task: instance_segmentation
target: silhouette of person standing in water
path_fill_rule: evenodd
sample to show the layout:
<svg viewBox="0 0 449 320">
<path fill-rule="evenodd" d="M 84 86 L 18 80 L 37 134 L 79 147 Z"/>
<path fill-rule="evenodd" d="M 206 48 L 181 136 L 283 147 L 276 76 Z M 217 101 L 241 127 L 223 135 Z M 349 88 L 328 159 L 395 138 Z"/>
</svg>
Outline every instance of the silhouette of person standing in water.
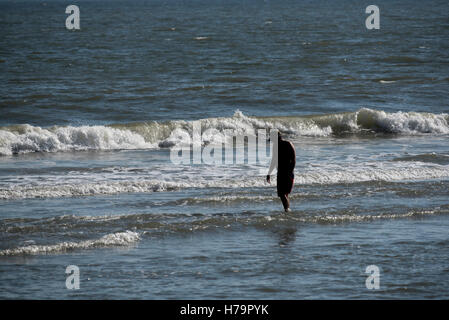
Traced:
<svg viewBox="0 0 449 320">
<path fill-rule="evenodd" d="M 266 182 L 271 183 L 270 176 L 275 167 L 277 168 L 277 193 L 282 202 L 285 212 L 291 211 L 288 196 L 291 193 L 294 181 L 294 170 L 296 163 L 296 154 L 294 146 L 290 141 L 285 140 L 284 141 L 279 131 L 278 134 L 277 148 L 274 144 L 271 164 L 266 178 Z"/>
</svg>

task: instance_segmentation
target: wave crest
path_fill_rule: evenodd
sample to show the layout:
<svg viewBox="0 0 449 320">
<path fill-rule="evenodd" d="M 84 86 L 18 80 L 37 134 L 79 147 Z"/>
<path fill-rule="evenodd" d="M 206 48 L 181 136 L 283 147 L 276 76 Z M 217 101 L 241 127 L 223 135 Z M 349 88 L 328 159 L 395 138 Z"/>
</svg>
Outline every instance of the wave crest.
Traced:
<svg viewBox="0 0 449 320">
<path fill-rule="evenodd" d="M 104 126 L 58 127 L 45 128 L 37 127 L 26 124 L 0 129 L 0 154 L 5 155 L 33 152 L 49 152 L 64 151 L 97 150 L 127 149 L 150 148 L 155 146 L 145 141 L 142 136 L 129 130 L 122 130 Z"/>
<path fill-rule="evenodd" d="M 122 246 L 131 244 L 139 240 L 140 237 L 138 233 L 129 231 L 108 234 L 96 240 L 89 240 L 78 242 L 63 242 L 52 245 L 32 245 L 9 249 L 0 250 L 0 256 L 25 255 L 54 253 L 65 252 L 80 249 L 84 249 L 115 246 Z"/>
<path fill-rule="evenodd" d="M 222 135 L 227 130 L 231 130 L 236 135 L 257 135 L 257 130 L 274 128 L 293 136 L 304 136 L 319 137 L 345 134 L 376 133 L 414 135 L 429 134 L 438 135 L 449 134 L 449 114 L 420 113 L 416 112 L 398 112 L 390 113 L 380 110 L 363 108 L 355 112 L 340 113 L 324 115 L 277 117 L 255 117 L 247 116 L 237 110 L 232 117 L 210 118 L 191 121 L 177 120 L 162 122 L 153 121 L 137 123 L 121 124 L 102 126 L 58 126 L 43 128 L 25 124 L 0 128 L 0 155 L 8 155 L 32 152 L 45 152 L 95 150 L 170 148 L 177 145 L 190 142 L 185 140 L 186 134 L 192 136 L 193 124 L 199 125 L 202 133 L 212 130 Z M 203 135 L 203 144 L 213 142 L 215 134 L 211 136 Z"/>
</svg>

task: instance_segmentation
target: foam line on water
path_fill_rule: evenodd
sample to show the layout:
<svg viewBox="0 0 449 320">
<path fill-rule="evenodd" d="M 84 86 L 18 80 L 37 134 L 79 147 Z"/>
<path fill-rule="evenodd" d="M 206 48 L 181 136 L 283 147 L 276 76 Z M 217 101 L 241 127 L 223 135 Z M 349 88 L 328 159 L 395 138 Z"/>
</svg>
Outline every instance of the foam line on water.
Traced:
<svg viewBox="0 0 449 320">
<path fill-rule="evenodd" d="M 98 239 L 92 240 L 88 240 L 77 242 L 65 242 L 49 245 L 31 245 L 8 249 L 0 250 L 0 256 L 25 255 L 57 253 L 58 253 L 81 249 L 85 249 L 102 247 L 121 246 L 128 245 L 137 242 L 140 238 L 138 233 L 130 231 L 123 232 L 120 232 L 108 234 Z"/>
<path fill-rule="evenodd" d="M 427 134 L 436 135 L 442 135 L 449 134 L 449 115 L 413 112 L 390 112 L 363 108 L 355 112 L 349 112 L 308 116 L 272 117 L 253 117 L 245 115 L 237 110 L 232 117 L 209 118 L 191 121 L 181 120 L 175 120 L 162 122 L 154 121 L 103 126 L 56 126 L 44 128 L 24 124 L 4 127 L 0 127 L 0 155 L 8 155 L 32 152 L 46 152 L 98 150 L 135 149 L 168 148 L 188 142 L 184 133 L 188 133 L 191 137 L 194 124 L 198 126 L 204 134 L 202 143 L 212 143 L 227 130 L 232 130 L 235 135 L 256 135 L 258 129 L 276 129 L 295 136 L 304 136 L 319 137 L 349 133 L 357 134 L 369 132 L 390 134 L 417 135 Z M 207 134 L 212 128 L 215 134 Z"/>
<path fill-rule="evenodd" d="M 265 182 L 265 176 L 257 175 L 241 177 L 211 176 L 203 176 L 197 174 L 189 179 L 184 177 L 181 181 L 174 176 L 168 177 L 165 181 L 151 178 L 144 178 L 137 180 L 126 180 L 117 181 L 113 179 L 88 183 L 77 182 L 73 183 L 45 183 L 34 185 L 13 185 L 0 188 L 0 199 L 48 198 L 82 196 L 107 195 L 125 193 L 144 193 L 164 191 L 171 191 L 190 188 L 229 188 L 233 189 L 240 188 L 252 188 L 271 187 L 275 188 L 275 184 L 269 185 Z M 331 167 L 319 167 L 303 170 L 297 170 L 295 176 L 295 186 L 308 185 L 327 185 L 347 183 L 359 183 L 381 181 L 393 182 L 400 181 L 441 179 L 449 177 L 449 165 L 402 162 L 394 162 L 382 163 L 365 163 L 354 165 L 350 167 L 337 166 Z"/>
</svg>

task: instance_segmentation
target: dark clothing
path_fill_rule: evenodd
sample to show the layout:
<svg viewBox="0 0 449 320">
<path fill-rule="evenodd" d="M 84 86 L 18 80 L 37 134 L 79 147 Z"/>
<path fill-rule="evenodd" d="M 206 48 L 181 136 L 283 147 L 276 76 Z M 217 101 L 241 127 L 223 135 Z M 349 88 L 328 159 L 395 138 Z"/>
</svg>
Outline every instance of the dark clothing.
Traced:
<svg viewBox="0 0 449 320">
<path fill-rule="evenodd" d="M 278 175 L 282 175 L 284 174 L 288 175 L 293 174 L 294 168 L 296 163 L 295 158 L 295 151 L 292 145 L 289 141 L 279 140 L 278 145 Z"/>
<path fill-rule="evenodd" d="M 268 173 L 267 177 L 267 181 L 270 182 L 270 175 L 274 168 L 277 167 L 277 192 L 279 197 L 280 195 L 281 200 L 292 191 L 294 180 L 294 170 L 296 163 L 296 153 L 294 147 L 291 142 L 283 140 L 279 137 L 277 147 L 273 147 L 273 154 L 272 159 Z M 283 205 L 288 210 L 288 199 L 286 199 L 287 203 Z"/>
<path fill-rule="evenodd" d="M 292 145 L 289 141 L 279 140 L 278 149 L 278 161 L 277 184 L 277 190 L 278 196 L 287 194 L 291 193 L 294 182 L 294 168 L 296 163 L 295 156 L 295 151 Z"/>
<path fill-rule="evenodd" d="M 279 196 L 291 193 L 294 182 L 294 175 L 293 173 L 289 173 L 281 174 L 278 173 L 277 178 L 277 192 L 278 196 Z"/>
</svg>

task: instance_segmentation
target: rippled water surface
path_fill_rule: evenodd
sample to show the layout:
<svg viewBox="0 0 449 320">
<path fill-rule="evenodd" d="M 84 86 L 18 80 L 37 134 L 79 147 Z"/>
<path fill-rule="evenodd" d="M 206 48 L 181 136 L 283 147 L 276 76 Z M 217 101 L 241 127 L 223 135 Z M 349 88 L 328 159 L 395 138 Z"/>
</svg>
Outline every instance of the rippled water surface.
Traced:
<svg viewBox="0 0 449 320">
<path fill-rule="evenodd" d="M 449 43 L 449 6 L 446 1 L 377 1 L 381 14 L 380 30 L 366 30 L 366 4 L 355 1 L 78 1 L 82 29 L 71 32 L 65 28 L 65 1 L 8 1 L 0 0 L 0 297 L 10 299 L 253 299 L 448 299 L 449 155 Z M 173 150 L 190 144 L 195 127 L 202 131 L 200 151 L 218 145 L 227 129 L 238 135 L 255 136 L 260 129 L 280 129 L 296 148 L 295 184 L 291 196 L 291 213 L 283 214 L 274 183 L 264 182 L 269 158 L 256 162 L 212 164 L 206 161 L 173 162 Z M 66 266 L 75 265 L 80 268 L 80 290 L 66 290 Z M 368 290 L 366 268 L 373 264 L 380 269 L 380 289 Z M 255 156 L 254 149 L 243 154 Z"/>
</svg>

